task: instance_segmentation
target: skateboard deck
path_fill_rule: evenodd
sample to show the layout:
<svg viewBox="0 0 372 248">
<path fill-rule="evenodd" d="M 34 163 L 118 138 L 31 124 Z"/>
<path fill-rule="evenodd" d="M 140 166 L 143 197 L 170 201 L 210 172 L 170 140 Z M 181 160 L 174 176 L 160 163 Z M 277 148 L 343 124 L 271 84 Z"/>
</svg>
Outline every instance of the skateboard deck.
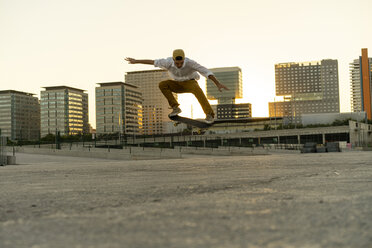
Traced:
<svg viewBox="0 0 372 248">
<path fill-rule="evenodd" d="M 185 117 L 180 116 L 176 115 L 178 116 L 169 116 L 169 118 L 177 123 L 177 122 L 182 123 L 188 124 L 192 126 L 197 127 L 202 129 L 207 128 L 213 125 L 215 123 L 209 124 L 207 123 L 202 120 L 198 120 Z"/>
<path fill-rule="evenodd" d="M 269 121 L 280 120 L 284 118 L 280 117 L 271 117 L 273 118 L 267 117 L 253 117 L 241 119 L 214 119 L 216 120 L 212 123 L 210 124 L 206 123 L 203 119 L 196 120 L 198 119 L 193 119 L 176 115 L 178 116 L 173 116 L 171 117 L 169 116 L 170 119 L 175 122 L 175 125 L 178 125 L 179 123 L 183 123 L 202 129 L 207 129 L 215 124 L 222 123 L 253 123 L 258 122 Z"/>
</svg>

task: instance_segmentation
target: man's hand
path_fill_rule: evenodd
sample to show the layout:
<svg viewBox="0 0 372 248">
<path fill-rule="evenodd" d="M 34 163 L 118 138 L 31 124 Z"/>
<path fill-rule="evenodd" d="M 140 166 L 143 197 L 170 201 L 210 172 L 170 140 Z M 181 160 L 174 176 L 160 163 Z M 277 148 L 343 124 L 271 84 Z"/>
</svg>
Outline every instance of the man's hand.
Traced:
<svg viewBox="0 0 372 248">
<path fill-rule="evenodd" d="M 128 64 L 135 64 L 138 62 L 133 58 L 128 57 L 124 59 L 130 63 Z"/>
<path fill-rule="evenodd" d="M 154 60 L 149 60 L 147 59 L 143 60 L 139 60 L 132 58 L 128 57 L 124 59 L 130 63 L 128 64 L 141 64 L 154 65 Z"/>
<path fill-rule="evenodd" d="M 217 87 L 220 92 L 222 92 L 222 89 L 229 90 L 227 87 L 220 83 L 215 85 L 217 86 Z"/>
<path fill-rule="evenodd" d="M 208 78 L 213 81 L 220 92 L 222 92 L 222 89 L 229 90 L 228 88 L 219 82 L 217 78 L 213 75 L 209 75 Z"/>
</svg>

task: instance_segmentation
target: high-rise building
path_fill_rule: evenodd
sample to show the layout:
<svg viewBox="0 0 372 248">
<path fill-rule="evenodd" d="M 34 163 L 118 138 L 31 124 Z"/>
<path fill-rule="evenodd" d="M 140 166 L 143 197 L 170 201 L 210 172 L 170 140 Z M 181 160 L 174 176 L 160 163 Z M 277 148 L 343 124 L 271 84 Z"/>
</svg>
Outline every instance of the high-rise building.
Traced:
<svg viewBox="0 0 372 248">
<path fill-rule="evenodd" d="M 158 85 L 162 81 L 166 80 L 170 78 L 166 70 L 147 70 L 145 71 L 141 71 L 127 72 L 125 76 L 125 82 L 129 84 L 137 86 L 142 94 L 143 102 L 143 132 L 145 135 L 162 134 L 167 131 L 167 124 L 170 121 L 168 115 L 171 112 L 169 108 L 169 103 L 160 90 Z"/>
<path fill-rule="evenodd" d="M 142 133 L 142 94 L 136 86 L 122 82 L 109 82 L 105 83 L 97 83 L 101 86 L 96 88 L 96 130 L 97 134 L 101 134 L 118 133 L 132 135 L 137 135 Z"/>
<path fill-rule="evenodd" d="M 243 93 L 242 88 L 242 70 L 238 67 L 224 67 L 220 68 L 216 68 L 210 69 L 218 80 L 230 90 L 221 92 L 220 92 L 211 79 L 207 79 L 206 90 L 206 95 L 209 100 L 218 100 L 218 104 L 231 104 L 235 103 L 235 99 L 242 98 Z"/>
<path fill-rule="evenodd" d="M 362 112 L 362 111 L 366 112 L 368 120 L 372 120 L 372 101 L 371 97 L 372 93 L 372 58 L 368 58 L 368 52 L 367 48 L 362 48 L 362 56 L 350 63 L 350 71 L 351 93 L 351 106 L 352 112 Z"/>
<path fill-rule="evenodd" d="M 56 134 L 57 131 L 62 135 L 72 135 L 89 133 L 88 116 L 88 94 L 83 90 L 65 86 L 57 86 L 53 87 L 44 87 L 45 91 L 41 91 L 41 135 L 42 137 L 48 134 Z"/>
<path fill-rule="evenodd" d="M 300 122 L 300 114 L 323 113 L 340 113 L 339 95 L 338 60 L 325 59 L 320 61 L 293 63 L 281 63 L 275 65 L 275 74 L 276 96 L 282 96 L 285 101 L 273 102 L 269 102 L 269 113 L 270 117 L 294 117 L 293 121 Z"/>
<path fill-rule="evenodd" d="M 242 81 L 242 70 L 238 67 L 223 67 L 217 68 L 210 69 L 218 80 L 230 90 L 221 92 L 220 92 L 212 80 L 207 79 L 207 88 L 206 86 L 207 98 L 210 100 L 217 100 L 218 104 L 212 107 L 216 114 L 217 119 L 228 119 L 247 118 L 252 117 L 252 107 L 250 103 L 246 103 L 236 104 L 235 99 L 243 98 Z"/>
<path fill-rule="evenodd" d="M 39 100 L 34 94 L 22 92 L 11 90 L 0 91 L 0 123 L 1 135 L 7 137 L 12 140 L 38 140 L 40 137 L 40 105 Z"/>
</svg>

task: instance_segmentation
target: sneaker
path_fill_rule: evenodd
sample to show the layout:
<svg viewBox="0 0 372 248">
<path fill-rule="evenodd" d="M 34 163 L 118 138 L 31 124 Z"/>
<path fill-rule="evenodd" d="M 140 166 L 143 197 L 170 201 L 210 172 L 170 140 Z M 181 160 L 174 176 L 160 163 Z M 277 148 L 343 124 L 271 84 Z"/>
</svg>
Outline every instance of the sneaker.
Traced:
<svg viewBox="0 0 372 248">
<path fill-rule="evenodd" d="M 205 120 L 204 120 L 207 124 L 211 124 L 214 123 L 214 117 L 212 115 L 208 114 L 207 113 Z"/>
<path fill-rule="evenodd" d="M 178 107 L 174 107 L 173 110 L 169 115 L 169 117 L 177 116 L 178 114 L 182 112 L 182 110 Z"/>
</svg>

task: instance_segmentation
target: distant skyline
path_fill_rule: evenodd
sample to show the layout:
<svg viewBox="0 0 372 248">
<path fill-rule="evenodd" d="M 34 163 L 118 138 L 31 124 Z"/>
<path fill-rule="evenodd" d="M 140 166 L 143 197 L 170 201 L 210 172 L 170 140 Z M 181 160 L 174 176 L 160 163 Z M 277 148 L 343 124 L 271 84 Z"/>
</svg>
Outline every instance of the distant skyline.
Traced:
<svg viewBox="0 0 372 248">
<path fill-rule="evenodd" d="M 124 81 L 125 72 L 156 69 L 151 66 L 126 64 L 124 57 L 156 59 L 170 56 L 173 49 L 180 48 L 184 49 L 187 56 L 209 68 L 239 66 L 242 70 L 243 78 L 243 98 L 237 103 L 246 102 L 251 103 L 253 116 L 268 116 L 268 102 L 273 101 L 275 96 L 275 74 L 274 65 L 278 63 L 314 61 L 325 59 L 338 59 L 341 108 L 342 113 L 350 111 L 350 94 L 349 63 L 361 56 L 361 48 L 369 48 L 369 57 L 372 57 L 372 34 L 369 30 L 372 22 L 372 0 L 315 0 L 311 1 L 281 0 L 264 0 L 260 1 L 238 0 L 225 1 L 219 0 L 193 0 L 178 2 L 167 0 L 135 0 L 60 1 L 54 0 L 0 0 L 0 90 L 15 90 L 34 93 L 39 97 L 42 87 L 64 85 L 86 90 L 89 95 L 89 121 L 95 128 L 95 87 L 101 82 Z M 201 107 L 191 95 L 180 95 L 180 102 L 185 114 L 189 116 L 193 105 L 194 117 L 203 117 Z M 199 81 L 202 88 L 206 88 L 204 78 Z"/>
</svg>

